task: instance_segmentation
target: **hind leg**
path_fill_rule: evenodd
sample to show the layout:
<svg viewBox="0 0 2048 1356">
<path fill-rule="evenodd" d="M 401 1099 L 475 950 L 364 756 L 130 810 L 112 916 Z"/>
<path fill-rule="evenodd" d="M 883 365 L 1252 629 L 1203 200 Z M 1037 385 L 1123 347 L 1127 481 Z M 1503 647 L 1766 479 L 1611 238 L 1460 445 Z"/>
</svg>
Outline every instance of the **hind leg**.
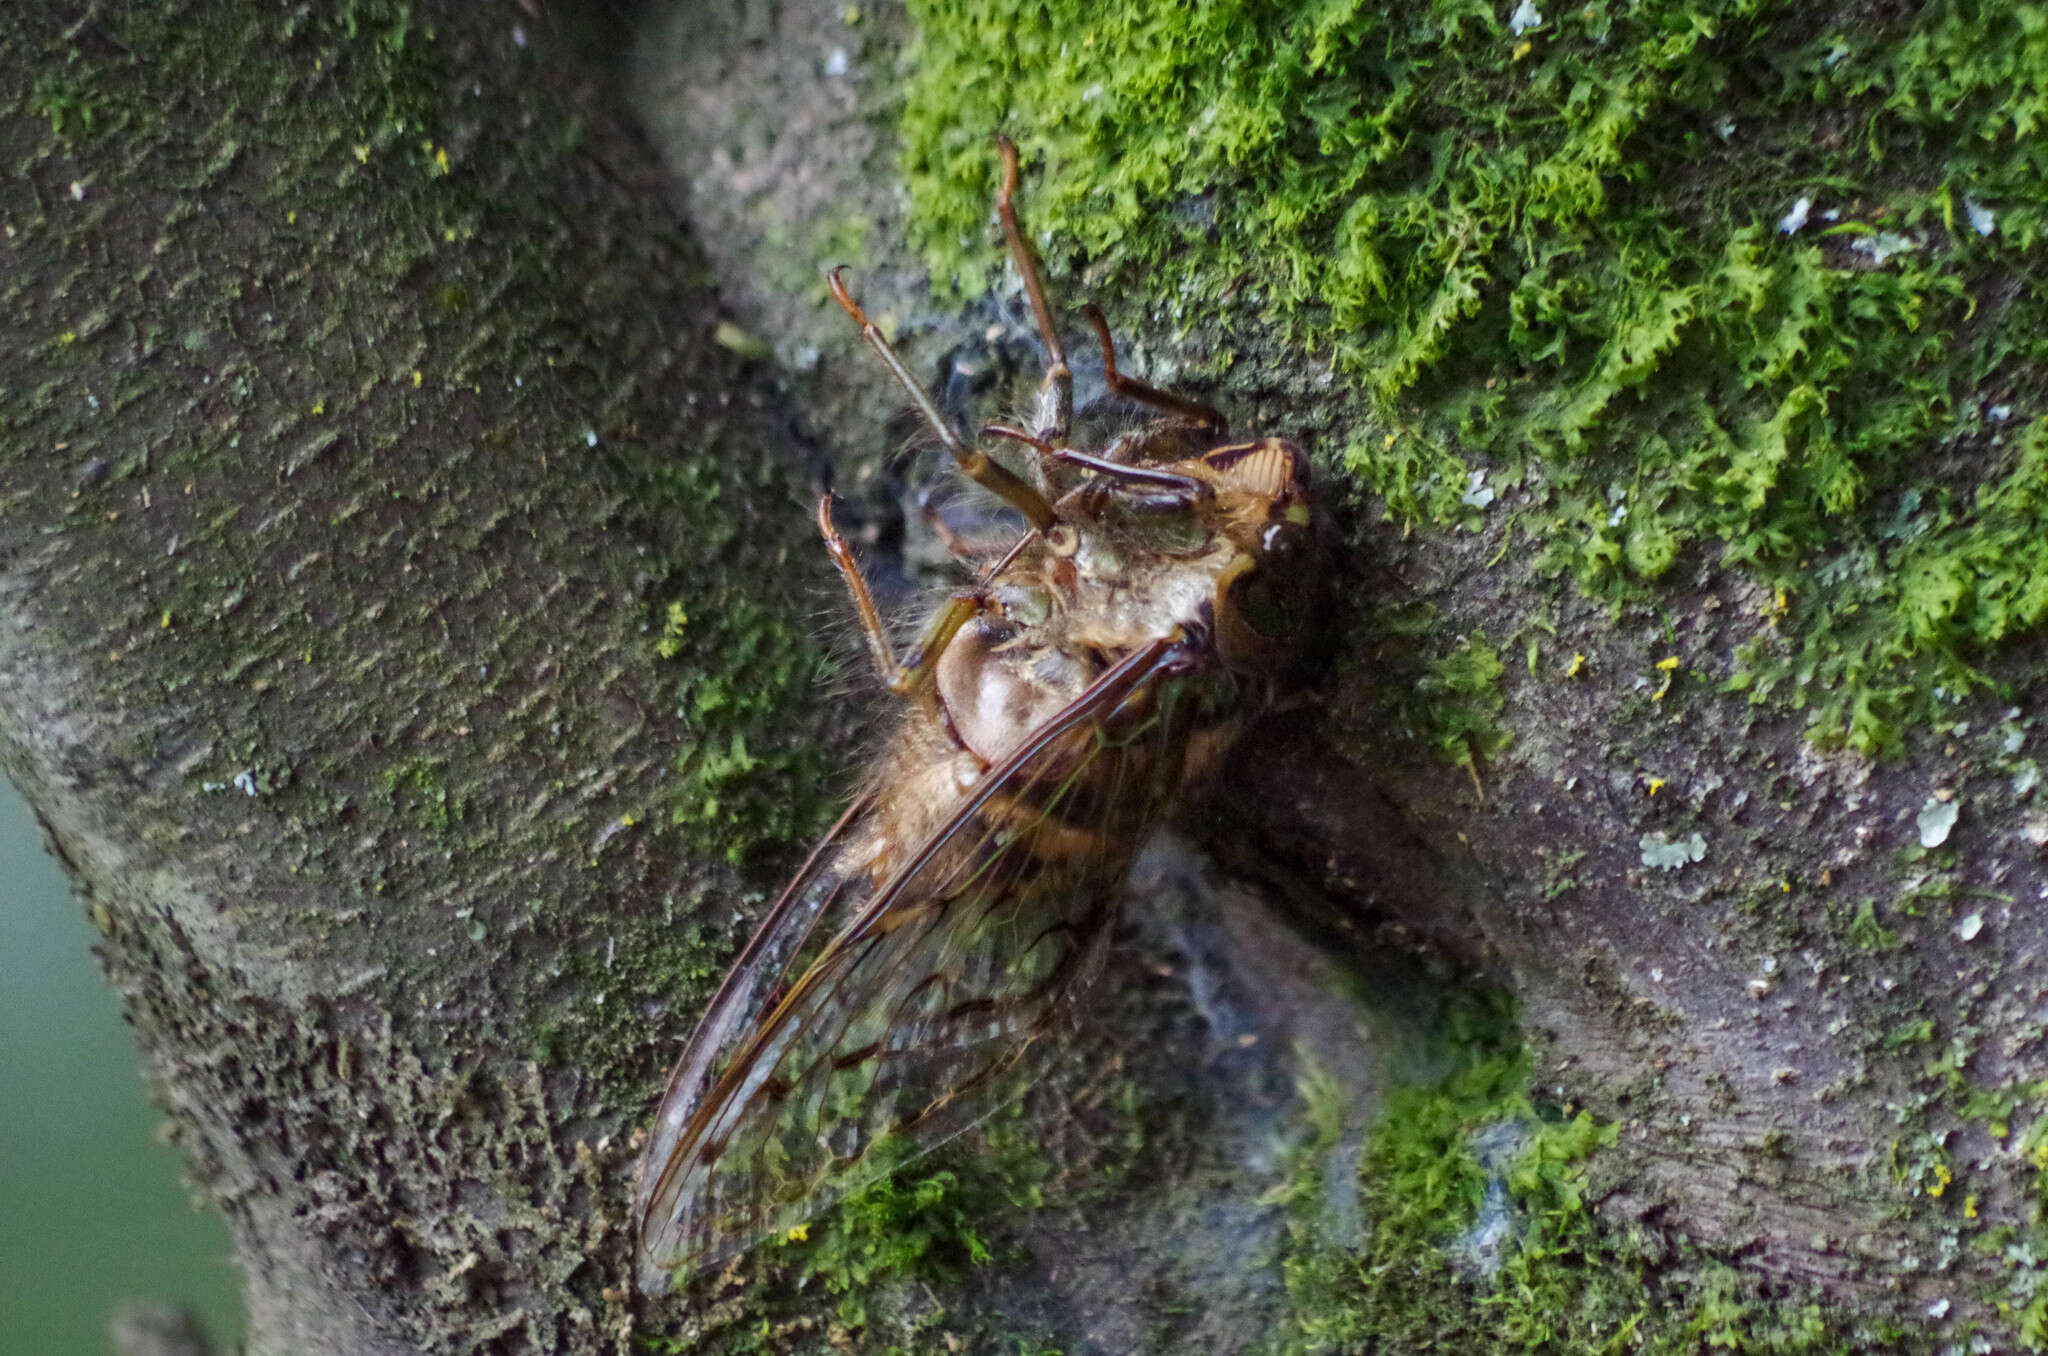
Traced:
<svg viewBox="0 0 2048 1356">
<path fill-rule="evenodd" d="M 936 614 L 905 661 L 899 661 L 851 549 L 832 521 L 830 494 L 821 497 L 816 518 L 827 549 L 850 594 L 869 654 L 883 683 L 896 695 L 936 700 L 930 683 L 938 660 L 963 625 L 979 613 L 986 605 L 986 596 L 977 590 L 958 593 Z"/>
</svg>

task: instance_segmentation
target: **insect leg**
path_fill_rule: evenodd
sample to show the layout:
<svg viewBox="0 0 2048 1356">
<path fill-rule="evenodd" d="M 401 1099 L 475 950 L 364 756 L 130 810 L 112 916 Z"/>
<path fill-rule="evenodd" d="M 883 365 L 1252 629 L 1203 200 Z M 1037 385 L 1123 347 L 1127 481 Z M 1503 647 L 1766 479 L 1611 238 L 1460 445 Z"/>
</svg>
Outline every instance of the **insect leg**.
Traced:
<svg viewBox="0 0 2048 1356">
<path fill-rule="evenodd" d="M 820 497 L 816 518 L 827 549 L 849 591 L 872 660 L 881 679 L 891 692 L 903 696 L 926 694 L 938 659 L 962 626 L 980 612 L 986 603 L 986 596 L 977 590 L 955 594 L 932 620 L 917 643 L 908 663 L 899 662 L 850 547 L 832 522 L 830 494 Z"/>
<path fill-rule="evenodd" d="M 1041 385 L 1037 434 L 1044 440 L 1061 445 L 1069 435 L 1072 417 L 1072 375 L 1048 305 L 1038 264 L 1018 225 L 1013 200 L 1019 172 L 1017 149 L 1007 135 L 998 135 L 998 145 L 1003 163 L 1003 174 L 997 198 L 998 215 L 1009 252 L 1021 276 L 1048 355 L 1048 368 Z"/>
<path fill-rule="evenodd" d="M 1176 497 L 1185 505 L 1213 497 L 1214 491 L 1209 484 L 1193 477 L 1152 467 L 1129 465 L 1069 449 L 1053 449 L 1049 455 L 1058 461 L 1092 471 L 1108 480 L 1135 487 L 1146 487 L 1161 495 Z"/>
<path fill-rule="evenodd" d="M 986 604 L 986 597 L 978 591 L 962 591 L 951 596 L 944 607 L 933 617 L 920 637 L 909 664 L 899 666 L 889 680 L 891 690 L 900 695 L 926 693 L 937 699 L 931 684 L 938 660 L 963 626 L 981 612 Z"/>
<path fill-rule="evenodd" d="M 840 276 L 842 269 L 834 268 L 826 274 L 833 296 L 861 330 L 864 340 L 875 350 L 964 474 L 1018 510 L 1036 530 L 1047 530 L 1057 519 L 1043 494 L 979 450 L 968 445 L 899 358 L 880 331 L 852 298 Z"/>
<path fill-rule="evenodd" d="M 993 424 L 982 427 L 981 436 L 1007 439 L 1031 445 L 1046 460 L 1091 471 L 1100 478 L 1082 488 L 1084 510 L 1092 514 L 1100 511 L 1101 501 L 1111 485 L 1117 486 L 1126 506 L 1136 505 L 1147 511 L 1184 511 L 1197 502 L 1214 496 L 1213 487 L 1199 479 L 1155 467 L 1127 464 L 1067 448 L 1055 447 L 1012 427 Z"/>
<path fill-rule="evenodd" d="M 921 498 L 918 506 L 920 519 L 954 558 L 971 565 L 980 565 L 986 561 L 990 552 L 978 550 L 949 525 L 927 495 Z"/>
<path fill-rule="evenodd" d="M 1227 430 L 1227 421 L 1224 415 L 1206 404 L 1185 396 L 1162 390 L 1122 374 L 1117 370 L 1113 341 L 1106 319 L 1098 307 L 1089 302 L 1083 310 L 1098 336 L 1105 366 L 1105 382 L 1110 390 L 1129 399 L 1189 417 L 1220 434 Z"/>
</svg>

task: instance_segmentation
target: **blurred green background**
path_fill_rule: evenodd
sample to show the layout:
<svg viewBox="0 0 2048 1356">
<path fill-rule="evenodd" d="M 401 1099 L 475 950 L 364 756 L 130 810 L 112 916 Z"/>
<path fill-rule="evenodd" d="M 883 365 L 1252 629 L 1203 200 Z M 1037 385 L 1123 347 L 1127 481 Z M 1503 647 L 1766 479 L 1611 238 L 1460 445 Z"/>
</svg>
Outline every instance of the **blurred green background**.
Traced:
<svg viewBox="0 0 2048 1356">
<path fill-rule="evenodd" d="M 147 1100 L 132 1037 L 90 951 L 94 934 L 56 864 L 43 850 L 40 831 L 10 783 L 0 775 L 0 1054 L 0 1349 L 39 1356 L 98 1356 L 111 1351 L 109 1317 L 121 1299 L 154 1299 L 189 1306 L 202 1318 L 217 1352 L 234 1351 L 242 1326 L 227 1231 L 221 1218 L 194 1209 L 180 1179 L 178 1156 L 153 1138 L 162 1116 Z"/>
</svg>

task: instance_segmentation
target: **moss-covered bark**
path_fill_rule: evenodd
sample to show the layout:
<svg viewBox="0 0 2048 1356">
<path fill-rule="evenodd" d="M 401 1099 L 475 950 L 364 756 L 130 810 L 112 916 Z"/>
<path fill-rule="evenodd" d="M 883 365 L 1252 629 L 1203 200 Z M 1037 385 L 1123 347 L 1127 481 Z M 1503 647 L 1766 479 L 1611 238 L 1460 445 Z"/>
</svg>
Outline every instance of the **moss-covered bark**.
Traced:
<svg viewBox="0 0 2048 1356">
<path fill-rule="evenodd" d="M 908 183 L 907 234 L 940 284 L 965 293 L 965 324 L 922 302 L 899 245 L 876 239 L 870 268 L 926 372 L 954 375 L 975 330 L 1026 333 L 987 218 L 998 127 L 1026 150 L 1026 212 L 1065 305 L 1098 298 L 1133 338 L 1126 365 L 1192 386 L 1248 429 L 1298 435 L 1363 492 L 1344 529 L 1329 668 L 1232 797 L 1229 834 L 1303 865 L 1354 922 L 1389 924 L 1487 972 L 1515 997 L 1534 1090 L 1441 1092 L 1469 1118 L 1460 1134 L 1415 1133 L 1453 1156 L 1491 1119 L 1589 1108 L 1614 1142 L 1579 1134 L 1551 1171 L 1518 1170 L 1524 1208 L 1556 1216 L 1507 1279 L 1475 1280 L 1443 1257 L 1475 1202 L 1386 1168 L 1418 1157 L 1384 1121 L 1361 1190 L 1395 1231 L 1365 1249 L 1325 1248 L 1305 1223 L 1291 1271 L 1300 1327 L 1268 1335 L 1315 1349 L 1919 1348 L 2048 1340 L 2040 1211 L 2042 814 L 2036 807 L 2042 465 L 2042 14 L 2038 7 L 1524 6 L 949 4 L 913 3 L 904 46 L 873 13 L 800 6 L 762 40 L 816 49 L 761 106 L 679 44 L 659 49 L 667 77 L 731 120 L 694 123 L 676 158 L 708 213 L 866 199 L 883 174 Z M 901 128 L 897 168 L 805 157 L 764 112 L 851 54 L 869 119 Z M 788 261 L 747 234 L 723 242 L 719 265 L 772 292 Z M 825 313 L 824 364 L 858 362 Z"/>
<path fill-rule="evenodd" d="M 768 857 L 832 798 L 813 707 L 817 659 L 791 591 L 803 517 L 765 393 L 712 338 L 716 318 L 703 267 L 648 186 L 654 175 L 540 21 L 513 9 L 368 3 L 293 8 L 196 3 L 14 12 L 0 72 L 0 301 L 8 316 L 0 414 L 0 728 L 6 763 L 75 873 L 198 1181 L 235 1226 L 257 1351 L 598 1350 L 622 1345 L 628 1325 L 621 1209 L 633 1126 L 733 937 L 738 859 Z"/>
</svg>

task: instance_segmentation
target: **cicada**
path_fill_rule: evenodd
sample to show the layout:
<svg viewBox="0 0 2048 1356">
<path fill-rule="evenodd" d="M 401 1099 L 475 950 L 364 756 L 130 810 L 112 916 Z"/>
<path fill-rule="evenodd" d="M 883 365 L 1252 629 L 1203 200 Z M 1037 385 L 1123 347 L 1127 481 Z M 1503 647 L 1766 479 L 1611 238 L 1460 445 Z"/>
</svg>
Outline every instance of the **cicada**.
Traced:
<svg viewBox="0 0 2048 1356">
<path fill-rule="evenodd" d="M 904 703 L 900 720 L 852 804 L 768 914 L 707 1009 L 671 1077 L 641 1166 L 636 1201 L 639 1286 L 652 1296 L 795 1224 L 881 1169 L 957 1134 L 1001 1103 L 1027 1057 L 1059 1033 L 1101 967 L 1118 915 L 1119 888 L 1141 839 L 1217 768 L 1299 658 L 1313 592 L 1308 463 L 1299 447 L 1278 436 L 1233 442 L 1215 409 L 1120 374 L 1102 313 L 1089 306 L 1109 391 L 1156 414 L 1091 452 L 1070 445 L 1074 382 L 1034 256 L 1016 221 L 1017 152 L 1005 137 L 996 212 L 1047 353 L 1047 368 L 1026 427 L 988 425 L 971 441 L 952 425 L 832 270 L 830 290 L 965 476 L 1015 509 L 1023 524 L 1013 544 L 977 566 L 977 583 L 944 599 L 917 643 L 900 659 L 824 497 L 817 518 L 883 684 Z M 1007 468 L 987 448 L 1021 448 L 1028 472 Z"/>
</svg>

